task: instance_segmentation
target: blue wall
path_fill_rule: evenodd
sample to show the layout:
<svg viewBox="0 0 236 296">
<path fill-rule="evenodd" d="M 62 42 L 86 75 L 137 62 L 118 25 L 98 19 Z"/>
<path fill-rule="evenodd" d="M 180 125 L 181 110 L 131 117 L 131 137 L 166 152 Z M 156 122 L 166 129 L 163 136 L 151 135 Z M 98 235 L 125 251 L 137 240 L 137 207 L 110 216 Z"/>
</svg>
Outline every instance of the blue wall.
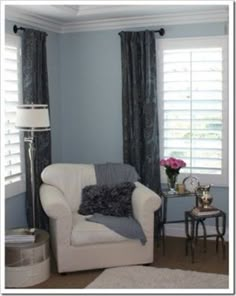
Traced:
<svg viewBox="0 0 236 296">
<path fill-rule="evenodd" d="M 119 37 L 116 32 L 110 31 L 92 32 L 69 34 L 62 35 L 61 40 L 61 69 L 64 69 L 61 73 L 61 104 L 63 112 L 62 119 L 62 162 L 81 162 L 88 163 L 112 161 L 122 161 L 122 147 L 121 86 L 120 51 Z"/>
<path fill-rule="evenodd" d="M 9 198 L 5 200 L 5 228 L 7 229 L 17 227 L 26 227 L 27 225 L 26 217 L 25 204 L 25 194 L 23 193 L 16 196 Z"/>
<path fill-rule="evenodd" d="M 111 161 L 116 162 L 122 161 L 123 157 L 122 146 L 122 113 L 121 94 L 122 90 L 121 77 L 121 58 L 119 30 L 72 33 L 60 35 L 48 32 L 48 63 L 52 132 L 52 152 L 53 162 L 90 163 L 98 163 Z M 172 38 L 223 35 L 228 33 L 226 23 L 205 24 L 196 24 L 165 26 L 166 34 L 163 38 Z M 179 219 L 179 215 L 183 216 L 183 211 L 193 206 L 191 199 L 175 199 L 169 203 L 168 216 L 172 219 Z M 212 193 L 214 197 L 214 204 L 228 213 L 228 188 L 212 188 Z M 13 200 L 10 207 L 6 206 L 8 216 L 14 215 Z M 12 29 L 12 23 L 7 22 L 7 28 Z M 16 202 L 15 210 L 18 211 Z"/>
</svg>

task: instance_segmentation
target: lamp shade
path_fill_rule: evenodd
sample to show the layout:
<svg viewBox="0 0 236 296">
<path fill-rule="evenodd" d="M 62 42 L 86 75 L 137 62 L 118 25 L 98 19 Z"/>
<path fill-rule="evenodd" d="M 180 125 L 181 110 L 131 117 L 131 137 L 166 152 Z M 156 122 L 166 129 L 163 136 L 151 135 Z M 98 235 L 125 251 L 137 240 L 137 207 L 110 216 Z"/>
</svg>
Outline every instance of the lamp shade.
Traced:
<svg viewBox="0 0 236 296">
<path fill-rule="evenodd" d="M 48 105 L 38 104 L 27 104 L 23 105 L 19 105 L 17 106 L 16 119 L 16 127 L 22 130 L 23 131 L 38 131 L 38 132 L 51 130 L 50 129 L 50 123 L 49 118 Z"/>
</svg>

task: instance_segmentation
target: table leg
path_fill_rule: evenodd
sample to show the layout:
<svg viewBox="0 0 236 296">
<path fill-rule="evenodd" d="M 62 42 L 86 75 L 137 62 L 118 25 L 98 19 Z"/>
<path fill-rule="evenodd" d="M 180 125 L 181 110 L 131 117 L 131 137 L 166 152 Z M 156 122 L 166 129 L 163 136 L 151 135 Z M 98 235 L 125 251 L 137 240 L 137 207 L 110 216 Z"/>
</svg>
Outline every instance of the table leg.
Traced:
<svg viewBox="0 0 236 296">
<path fill-rule="evenodd" d="M 218 243 L 219 239 L 221 239 L 222 245 L 223 260 L 224 258 L 225 260 L 225 256 L 226 248 L 224 238 L 225 231 L 226 217 L 224 213 L 222 213 L 222 216 L 218 216 L 216 218 L 216 229 L 217 233 L 216 242 L 216 250 L 218 253 Z M 222 218 L 222 231 L 220 231 L 219 222 L 220 217 Z"/>
<path fill-rule="evenodd" d="M 203 230 L 203 234 L 204 238 L 203 237 L 204 241 L 204 253 L 206 253 L 207 249 L 207 235 L 206 228 L 205 224 L 203 220 L 199 220 L 199 221 L 202 225 Z"/>
<path fill-rule="evenodd" d="M 163 224 L 162 229 L 162 243 L 163 255 L 165 255 L 165 224 Z"/>
<path fill-rule="evenodd" d="M 161 207 L 155 214 L 155 219 L 156 235 L 157 243 L 157 247 L 159 247 L 159 243 L 161 239 L 162 233 L 162 220 Z"/>
<path fill-rule="evenodd" d="M 162 247 L 162 251 L 164 256 L 165 254 L 165 226 L 164 222 L 162 206 L 158 211 L 155 216 L 156 217 L 157 229 L 157 246 L 159 246 L 159 242 L 161 239 Z"/>
<path fill-rule="evenodd" d="M 199 219 L 196 223 L 196 228 L 195 241 L 196 246 L 198 242 L 198 231 L 199 223 Z"/>
<path fill-rule="evenodd" d="M 195 222 L 193 218 L 191 218 L 191 249 L 192 263 L 194 263 L 195 251 L 195 241 L 194 237 L 195 231 Z"/>
<path fill-rule="evenodd" d="M 190 236 L 189 235 L 189 225 L 188 216 L 186 212 L 185 213 L 185 232 L 186 236 L 185 243 L 185 255 L 188 256 L 188 245 Z"/>
<path fill-rule="evenodd" d="M 216 239 L 216 253 L 218 253 L 218 249 L 219 241 L 219 236 L 217 234 Z"/>
<path fill-rule="evenodd" d="M 162 225 L 162 243 L 163 251 L 163 255 L 165 255 L 165 226 L 167 214 L 167 209 L 168 197 L 167 199 L 164 195 L 162 196 L 163 200 L 163 210 Z"/>
</svg>

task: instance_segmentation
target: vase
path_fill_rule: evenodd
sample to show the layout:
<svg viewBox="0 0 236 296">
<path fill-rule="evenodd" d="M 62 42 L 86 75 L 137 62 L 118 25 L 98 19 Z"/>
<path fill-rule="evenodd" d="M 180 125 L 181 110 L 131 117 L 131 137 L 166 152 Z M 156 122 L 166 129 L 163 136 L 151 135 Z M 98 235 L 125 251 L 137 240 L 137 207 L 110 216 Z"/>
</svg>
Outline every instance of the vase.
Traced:
<svg viewBox="0 0 236 296">
<path fill-rule="evenodd" d="M 176 185 L 176 183 L 178 174 L 174 174 L 167 176 L 168 185 L 169 189 L 168 193 L 171 194 L 176 194 L 176 189 L 175 191 Z"/>
</svg>

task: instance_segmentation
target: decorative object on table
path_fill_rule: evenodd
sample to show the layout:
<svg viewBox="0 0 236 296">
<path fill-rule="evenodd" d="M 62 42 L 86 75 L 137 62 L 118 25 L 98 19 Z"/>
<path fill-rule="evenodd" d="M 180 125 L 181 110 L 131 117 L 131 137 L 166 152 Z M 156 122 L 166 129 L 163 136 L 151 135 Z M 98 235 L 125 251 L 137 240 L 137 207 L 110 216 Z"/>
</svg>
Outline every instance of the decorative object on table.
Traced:
<svg viewBox="0 0 236 296">
<path fill-rule="evenodd" d="M 30 243 L 35 241 L 35 233 L 34 229 L 20 229 L 20 232 L 19 229 L 12 229 L 14 230 L 6 231 L 5 238 L 5 243 Z"/>
<path fill-rule="evenodd" d="M 48 109 L 48 105 L 42 104 L 27 104 L 23 105 L 18 105 L 17 108 L 16 127 L 22 131 L 29 132 L 29 136 L 24 138 L 25 143 L 28 143 L 28 155 L 30 163 L 30 172 L 31 176 L 30 176 L 32 199 L 32 226 L 34 230 L 36 228 L 35 221 L 35 155 L 36 151 L 35 146 L 35 132 L 42 132 L 50 130 L 50 126 Z"/>
<path fill-rule="evenodd" d="M 183 160 L 174 158 L 175 157 L 171 157 L 167 159 L 163 159 L 160 161 L 160 165 L 165 167 L 165 171 L 168 179 L 169 192 L 167 193 L 171 194 L 175 194 L 176 192 L 175 187 L 177 179 L 180 169 L 186 166 L 186 164 Z"/>
<path fill-rule="evenodd" d="M 210 194 L 210 190 L 211 186 L 210 184 L 208 185 L 199 185 L 196 190 L 196 195 L 198 199 L 200 206 L 200 207 L 208 209 L 211 204 L 213 200 L 213 196 Z"/>
<path fill-rule="evenodd" d="M 195 177 L 191 175 L 187 177 L 183 180 L 183 182 L 186 191 L 191 193 L 195 193 L 197 188 L 201 185 L 200 184 L 199 180 Z"/>
<path fill-rule="evenodd" d="M 220 210 L 217 208 L 210 206 L 208 208 L 198 207 L 196 207 L 192 209 L 192 213 L 197 216 L 213 215 L 220 213 Z"/>
<path fill-rule="evenodd" d="M 186 192 L 185 187 L 186 186 L 182 183 L 178 183 L 180 184 L 177 184 L 177 192 L 180 194 L 182 194 Z"/>
</svg>

